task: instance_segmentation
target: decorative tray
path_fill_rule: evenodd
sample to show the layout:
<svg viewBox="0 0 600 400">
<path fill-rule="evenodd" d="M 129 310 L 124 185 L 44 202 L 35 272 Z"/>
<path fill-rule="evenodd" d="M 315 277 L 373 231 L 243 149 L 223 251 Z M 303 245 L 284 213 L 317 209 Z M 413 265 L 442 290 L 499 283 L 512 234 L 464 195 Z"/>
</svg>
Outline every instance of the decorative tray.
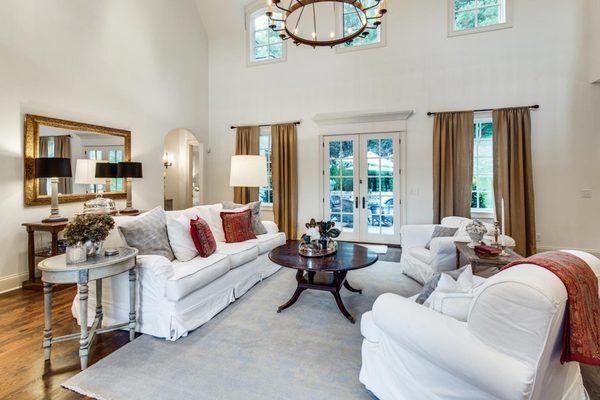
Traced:
<svg viewBox="0 0 600 400">
<path fill-rule="evenodd" d="M 326 249 L 318 249 L 310 245 L 300 245 L 298 251 L 299 255 L 310 258 L 315 258 L 328 256 L 333 254 L 337 252 L 337 243 L 333 242 L 333 244 Z"/>
</svg>

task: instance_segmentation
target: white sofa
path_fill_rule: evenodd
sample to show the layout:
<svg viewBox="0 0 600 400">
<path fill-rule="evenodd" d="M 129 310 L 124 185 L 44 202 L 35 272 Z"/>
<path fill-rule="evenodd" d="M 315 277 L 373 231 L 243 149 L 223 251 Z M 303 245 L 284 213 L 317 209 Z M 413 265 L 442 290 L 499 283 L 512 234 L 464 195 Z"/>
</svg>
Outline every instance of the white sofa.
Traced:
<svg viewBox="0 0 600 400">
<path fill-rule="evenodd" d="M 219 215 L 221 204 L 193 207 L 187 210 L 166 212 L 168 218 L 176 218 L 182 215 L 193 219 L 198 214 L 209 223 L 217 241 L 217 251 L 206 259 L 199 256 L 185 262 L 175 260 L 170 262 L 165 256 L 151 255 L 143 255 L 137 257 L 137 331 L 157 337 L 176 340 L 205 323 L 222 310 L 249 290 L 252 286 L 278 271 L 281 267 L 268 260 L 268 254 L 270 250 L 285 243 L 286 239 L 285 234 L 278 231 L 278 227 L 272 221 L 262 221 L 268 232 L 249 241 L 238 243 L 227 243 L 223 242 L 221 222 Z M 128 289 L 128 277 L 126 273 L 103 281 L 103 300 L 104 320 L 106 324 L 114 324 L 128 321 L 129 300 Z M 115 228 L 105 243 L 105 247 L 125 245 L 124 241 Z M 89 285 L 88 315 L 95 315 L 95 285 Z M 76 295 L 72 305 L 73 316 L 79 320 L 79 302 Z M 136 217 L 115 217 L 117 226 Z"/>
<path fill-rule="evenodd" d="M 363 339 L 360 381 L 381 400 L 425 399 L 430 400 L 486 399 L 583 400 L 588 398 L 582 382 L 579 364 L 575 362 L 561 364 L 562 332 L 567 300 L 567 291 L 560 279 L 547 270 L 530 264 L 523 264 L 501 272 L 491 277 L 479 287 L 471 304 L 467 322 L 462 322 L 394 294 L 384 294 L 377 299 L 371 312 L 364 313 L 360 322 Z M 578 251 L 569 251 L 587 262 L 600 278 L 600 260 L 592 255 Z"/>
<path fill-rule="evenodd" d="M 422 284 L 426 283 L 436 272 L 448 271 L 456 268 L 456 248 L 454 242 L 459 241 L 466 242 L 471 241 L 465 229 L 472 220 L 461 217 L 447 217 L 442 220 L 440 225 L 459 229 L 453 237 L 442 237 L 430 239 L 436 225 L 431 224 L 419 225 L 405 225 L 400 228 L 402 250 L 401 265 L 402 272 Z M 506 236 L 506 245 L 513 248 L 515 243 L 512 237 Z M 489 230 L 493 229 L 493 225 L 484 223 Z M 494 239 L 488 235 L 484 240 Z M 431 241 L 430 248 L 425 247 Z"/>
</svg>

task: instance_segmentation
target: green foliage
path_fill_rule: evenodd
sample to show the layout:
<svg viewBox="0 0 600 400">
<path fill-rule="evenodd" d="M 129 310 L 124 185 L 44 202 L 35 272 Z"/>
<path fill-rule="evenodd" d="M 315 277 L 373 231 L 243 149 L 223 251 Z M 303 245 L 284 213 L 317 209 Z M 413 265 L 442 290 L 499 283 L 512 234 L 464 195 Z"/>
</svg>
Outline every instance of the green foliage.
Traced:
<svg viewBox="0 0 600 400">
<path fill-rule="evenodd" d="M 104 240 L 108 237 L 110 230 L 114 228 L 114 220 L 110 215 L 92 214 L 83 214 L 75 217 L 75 219 L 66 226 L 64 236 L 68 245 L 71 246 L 89 241 L 94 242 L 99 242 Z"/>
</svg>

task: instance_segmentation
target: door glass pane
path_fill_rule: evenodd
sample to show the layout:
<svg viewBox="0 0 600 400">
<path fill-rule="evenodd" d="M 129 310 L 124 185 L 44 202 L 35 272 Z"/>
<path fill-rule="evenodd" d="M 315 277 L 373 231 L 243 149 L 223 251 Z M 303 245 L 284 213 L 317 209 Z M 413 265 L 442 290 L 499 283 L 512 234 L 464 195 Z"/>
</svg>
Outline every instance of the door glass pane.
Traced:
<svg viewBox="0 0 600 400">
<path fill-rule="evenodd" d="M 330 142 L 328 147 L 329 159 L 330 187 L 329 185 L 329 209 L 330 217 L 343 232 L 354 232 L 354 199 L 357 194 L 355 193 L 354 180 L 354 144 L 352 140 L 340 140 Z"/>
<path fill-rule="evenodd" d="M 392 138 L 385 138 L 383 139 L 371 139 L 367 141 L 367 165 L 368 180 L 367 184 L 368 192 L 367 229 L 369 234 L 394 235 L 394 229 L 393 219 L 394 199 L 394 146 Z"/>
</svg>

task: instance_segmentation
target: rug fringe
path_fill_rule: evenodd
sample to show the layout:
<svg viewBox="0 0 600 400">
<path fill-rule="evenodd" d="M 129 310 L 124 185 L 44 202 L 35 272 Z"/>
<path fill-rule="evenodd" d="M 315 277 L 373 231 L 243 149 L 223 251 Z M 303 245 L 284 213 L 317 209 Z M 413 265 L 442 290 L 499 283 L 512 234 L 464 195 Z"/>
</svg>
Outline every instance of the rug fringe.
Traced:
<svg viewBox="0 0 600 400">
<path fill-rule="evenodd" d="M 72 385 L 66 384 L 68 383 L 63 383 L 61 386 L 66 389 L 73 391 L 84 396 L 90 397 L 95 399 L 98 400 L 109 400 L 95 393 L 87 391 L 78 386 Z"/>
</svg>

